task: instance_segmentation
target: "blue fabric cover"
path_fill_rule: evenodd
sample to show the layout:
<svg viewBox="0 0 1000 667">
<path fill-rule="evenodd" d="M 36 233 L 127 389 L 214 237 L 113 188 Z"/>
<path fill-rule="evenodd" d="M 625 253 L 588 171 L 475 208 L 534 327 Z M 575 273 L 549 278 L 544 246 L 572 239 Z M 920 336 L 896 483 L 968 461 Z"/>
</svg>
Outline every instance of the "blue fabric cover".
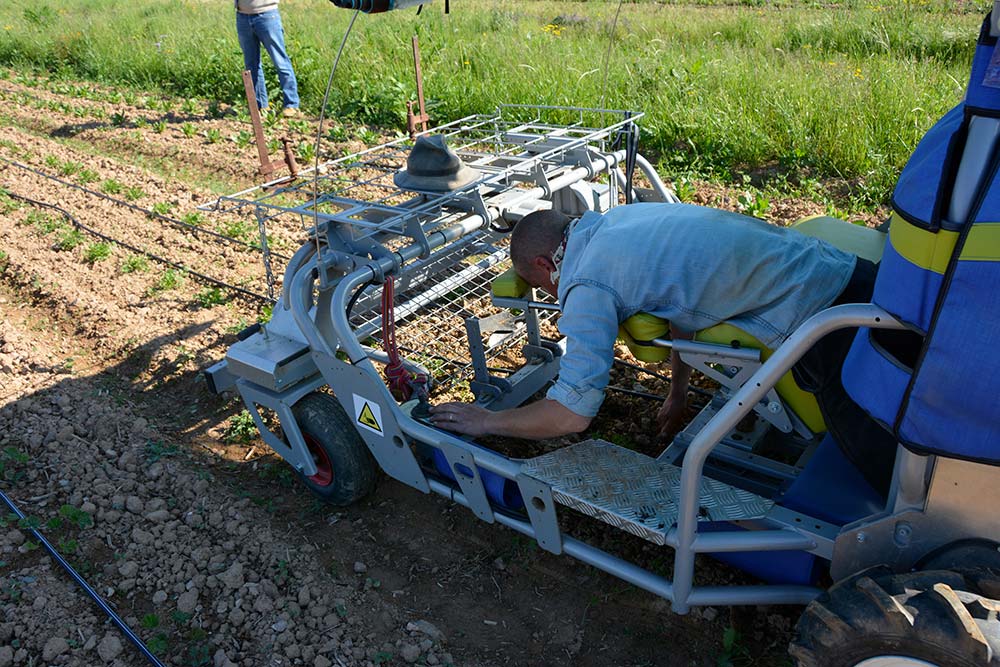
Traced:
<svg viewBox="0 0 1000 667">
<path fill-rule="evenodd" d="M 829 433 L 820 444 L 803 470 L 778 502 L 782 506 L 800 513 L 840 526 L 881 511 L 885 506 L 885 500 L 867 482 L 855 466 L 848 461 Z"/>
<path fill-rule="evenodd" d="M 913 225 L 905 239 L 908 260 L 892 244 L 892 231 L 878 274 L 873 301 L 926 336 L 912 370 L 895 361 L 892 355 L 874 342 L 868 330 L 860 329 L 844 366 L 843 381 L 850 396 L 877 420 L 890 427 L 905 446 L 919 453 L 931 453 L 995 464 L 1000 463 L 1000 282 L 1000 236 L 996 229 L 1000 214 L 1000 155 L 994 154 L 968 220 L 941 222 L 942 211 L 946 211 L 966 136 L 966 124 L 972 115 L 1000 117 L 1000 90 L 983 84 L 997 41 L 988 36 L 988 17 L 977 45 L 966 102 L 952 110 L 928 132 L 905 167 L 893 196 L 893 208 L 900 218 L 892 224 Z M 941 240 L 951 243 L 956 231 L 960 234 L 947 266 L 917 265 L 936 251 L 948 250 Z M 941 236 L 944 224 L 952 237 Z"/>
</svg>

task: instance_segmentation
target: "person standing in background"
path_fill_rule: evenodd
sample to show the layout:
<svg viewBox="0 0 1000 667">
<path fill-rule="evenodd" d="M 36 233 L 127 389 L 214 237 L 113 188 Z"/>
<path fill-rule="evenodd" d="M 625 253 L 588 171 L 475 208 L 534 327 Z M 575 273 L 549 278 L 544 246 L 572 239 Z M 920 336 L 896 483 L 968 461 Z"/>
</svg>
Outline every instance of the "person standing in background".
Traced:
<svg viewBox="0 0 1000 667">
<path fill-rule="evenodd" d="M 278 0 L 234 0 L 236 11 L 236 22 L 238 38 L 243 55 L 245 68 L 252 73 L 256 99 L 259 109 L 263 112 L 268 108 L 268 98 L 261 56 L 261 45 L 266 50 L 276 68 L 283 97 L 283 116 L 290 117 L 298 114 L 300 102 L 297 87 L 297 82 L 291 61 L 286 51 L 283 29 L 278 7 Z"/>
</svg>

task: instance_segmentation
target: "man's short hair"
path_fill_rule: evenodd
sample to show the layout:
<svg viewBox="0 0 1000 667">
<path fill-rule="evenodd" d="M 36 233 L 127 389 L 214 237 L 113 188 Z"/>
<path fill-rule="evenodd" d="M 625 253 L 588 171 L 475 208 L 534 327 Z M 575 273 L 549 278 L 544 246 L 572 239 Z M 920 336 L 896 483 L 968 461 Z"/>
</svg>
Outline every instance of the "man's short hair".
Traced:
<svg viewBox="0 0 1000 667">
<path fill-rule="evenodd" d="M 558 211 L 552 210 L 543 210 L 531 213 L 523 217 L 517 224 L 511 234 L 510 248 L 511 258 L 516 271 L 523 276 L 529 268 L 534 257 L 552 252 L 562 240 L 564 232 L 570 221 L 570 217 Z"/>
</svg>

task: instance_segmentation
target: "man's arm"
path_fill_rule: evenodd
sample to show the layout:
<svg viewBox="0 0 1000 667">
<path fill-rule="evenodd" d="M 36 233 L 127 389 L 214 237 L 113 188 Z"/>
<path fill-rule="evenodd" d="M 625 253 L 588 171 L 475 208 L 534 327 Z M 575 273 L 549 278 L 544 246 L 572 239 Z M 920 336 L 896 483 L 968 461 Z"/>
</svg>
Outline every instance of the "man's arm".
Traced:
<svg viewBox="0 0 1000 667">
<path fill-rule="evenodd" d="M 592 418 L 576 414 L 558 402 L 548 399 L 543 399 L 522 407 L 494 412 L 473 404 L 461 403 L 445 403 L 431 408 L 431 421 L 436 426 L 460 433 L 476 436 L 488 434 L 529 439 L 541 439 L 557 437 L 586 430 Z"/>
</svg>

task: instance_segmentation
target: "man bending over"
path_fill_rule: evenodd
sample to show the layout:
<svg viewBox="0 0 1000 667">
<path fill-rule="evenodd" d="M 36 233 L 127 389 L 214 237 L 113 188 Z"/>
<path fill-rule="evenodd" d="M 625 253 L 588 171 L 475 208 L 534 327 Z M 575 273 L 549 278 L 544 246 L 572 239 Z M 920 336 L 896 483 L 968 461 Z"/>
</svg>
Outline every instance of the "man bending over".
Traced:
<svg viewBox="0 0 1000 667">
<path fill-rule="evenodd" d="M 619 324 L 636 313 L 645 312 L 669 321 L 672 338 L 691 338 L 695 332 L 726 321 L 752 335 L 769 348 L 776 348 L 810 316 L 834 304 L 870 301 L 876 267 L 821 240 L 728 211 L 691 205 L 642 203 L 615 207 L 605 214 L 587 212 L 577 222 L 556 211 L 540 211 L 524 217 L 511 233 L 511 255 L 515 270 L 527 283 L 557 296 L 563 311 L 557 327 L 567 339 L 567 350 L 560 362 L 560 375 L 544 399 L 518 408 L 493 412 L 472 404 L 448 403 L 432 407 L 432 421 L 440 427 L 473 436 L 488 434 L 541 440 L 584 431 L 599 410 L 609 378 Z M 836 331 L 818 342 L 792 370 L 800 387 L 815 394 L 828 427 L 848 456 L 876 488 L 885 492 L 895 454 L 895 441 L 848 397 L 839 378 L 855 329 Z M 690 368 L 672 351 L 672 386 L 657 416 L 663 438 L 670 440 L 683 425 Z"/>
</svg>

